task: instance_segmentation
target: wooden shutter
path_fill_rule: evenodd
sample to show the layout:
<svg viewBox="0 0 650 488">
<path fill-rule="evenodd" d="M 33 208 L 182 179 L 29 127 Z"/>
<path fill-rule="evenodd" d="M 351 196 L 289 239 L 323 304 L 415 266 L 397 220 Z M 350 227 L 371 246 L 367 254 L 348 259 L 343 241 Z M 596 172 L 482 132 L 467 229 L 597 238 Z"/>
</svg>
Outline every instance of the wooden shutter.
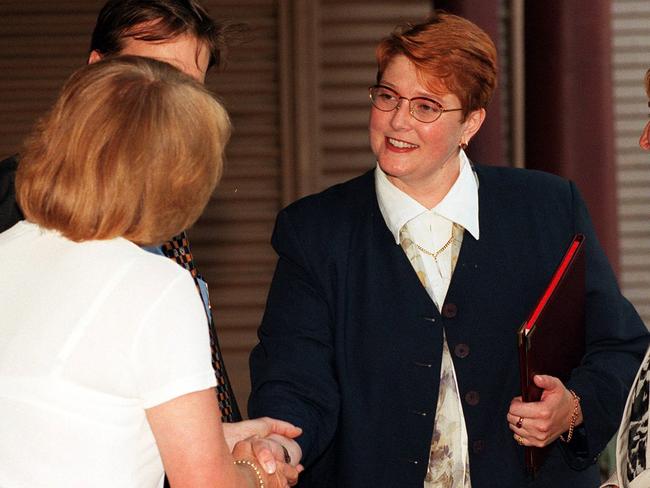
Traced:
<svg viewBox="0 0 650 488">
<path fill-rule="evenodd" d="M 375 83 L 376 73 L 375 48 L 380 39 L 389 34 L 398 23 L 422 21 L 431 11 L 432 2 L 427 0 L 379 1 L 357 0 L 323 0 L 320 9 L 320 28 L 319 103 L 319 129 L 320 159 L 313 189 L 321 189 L 358 175 L 375 166 L 375 159 L 369 148 L 368 131 L 368 117 L 370 108 L 367 87 Z"/>
<path fill-rule="evenodd" d="M 215 0 L 201 2 L 215 18 L 247 23 L 250 29 L 245 42 L 231 47 L 226 70 L 208 75 L 207 84 L 226 105 L 235 130 L 228 148 L 225 174 L 205 212 L 189 234 L 200 271 L 208 283 L 217 331 L 229 374 L 241 408 L 244 413 L 249 390 L 248 354 L 256 342 L 256 330 L 260 323 L 275 262 L 275 255 L 269 243 L 276 213 L 282 207 L 281 188 L 281 139 L 278 50 L 279 27 L 277 2 L 273 0 Z"/>
<path fill-rule="evenodd" d="M 647 122 L 649 110 L 643 84 L 645 72 L 650 66 L 650 2 L 643 0 L 614 0 L 612 4 L 613 10 L 613 65 L 616 151 L 618 186 L 618 201 L 621 260 L 620 276 L 623 292 L 634 304 L 646 323 L 650 324 L 650 155 L 639 148 L 638 141 L 642 129 Z"/>
</svg>

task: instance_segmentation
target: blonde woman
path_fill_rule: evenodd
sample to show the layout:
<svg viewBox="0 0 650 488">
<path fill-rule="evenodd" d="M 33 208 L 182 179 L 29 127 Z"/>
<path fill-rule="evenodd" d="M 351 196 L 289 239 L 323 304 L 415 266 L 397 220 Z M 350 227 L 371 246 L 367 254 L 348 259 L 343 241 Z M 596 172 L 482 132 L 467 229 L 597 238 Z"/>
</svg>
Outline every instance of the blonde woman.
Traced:
<svg viewBox="0 0 650 488">
<path fill-rule="evenodd" d="M 231 455 L 218 415 L 204 310 L 190 274 L 175 263 L 144 251 L 140 246 L 158 244 L 192 225 L 203 210 L 221 174 L 224 148 L 231 130 L 226 111 L 198 82 L 165 63 L 132 56 L 123 56 L 91 64 L 77 71 L 64 87 L 51 112 L 43 118 L 26 145 L 16 179 L 17 197 L 26 219 L 0 235 L 0 486 L 20 487 L 161 487 L 165 469 L 172 487 L 283 487 L 296 481 L 297 469 L 270 458 L 271 467 L 259 463 L 271 450 L 255 437 L 237 443 Z M 275 431 L 293 437 L 299 433 L 292 425 L 275 422 Z M 250 424 L 238 434 L 231 435 L 231 444 L 251 428 Z"/>
<path fill-rule="evenodd" d="M 471 21 L 438 10 L 423 22 L 403 25 L 377 44 L 377 80 L 369 89 L 369 139 L 377 167 L 359 177 L 293 203 L 278 214 L 272 242 L 279 257 L 256 347 L 251 354 L 252 390 L 248 413 L 284 419 L 304 428 L 299 440 L 306 470 L 301 487 L 335 486 L 492 488 L 529 486 L 524 461 L 524 446 L 550 446 L 550 452 L 533 485 L 557 488 L 592 488 L 600 483 L 594 460 L 614 433 L 631 382 L 649 342 L 648 331 L 629 302 L 620 293 L 615 278 L 595 235 L 584 203 L 574 183 L 540 172 L 482 165 L 468 159 L 465 149 L 484 122 L 497 80 L 497 50 L 489 36 Z M 544 289 L 574 233 L 586 235 L 586 355 L 565 383 L 556 377 L 538 375 L 534 381 L 544 392 L 541 402 L 522 403 L 515 333 Z"/>
</svg>

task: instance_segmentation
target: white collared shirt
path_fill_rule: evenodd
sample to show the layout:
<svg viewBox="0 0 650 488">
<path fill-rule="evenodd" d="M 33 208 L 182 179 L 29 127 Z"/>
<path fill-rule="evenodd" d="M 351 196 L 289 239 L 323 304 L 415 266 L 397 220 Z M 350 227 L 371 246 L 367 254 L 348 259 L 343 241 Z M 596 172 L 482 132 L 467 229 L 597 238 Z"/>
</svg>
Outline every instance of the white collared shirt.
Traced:
<svg viewBox="0 0 650 488">
<path fill-rule="evenodd" d="M 378 203 L 385 221 L 395 239 L 396 244 L 400 245 L 400 233 L 405 226 L 413 242 L 433 253 L 442 248 L 452 235 L 453 225 L 458 224 L 469 232 L 475 239 L 479 240 L 478 183 L 465 152 L 461 150 L 459 160 L 459 175 L 446 195 L 434 208 L 428 209 L 392 184 L 378 164 L 375 173 L 375 181 Z M 450 444 L 446 444 L 454 454 L 454 464 L 449 474 L 462 472 L 460 486 L 466 488 L 471 487 L 469 472 L 468 436 L 461 404 L 456 374 L 446 341 L 446 335 L 443 329 L 443 359 L 441 363 L 441 386 L 443 376 L 447 372 L 451 374 L 454 387 L 447 387 L 438 400 L 438 406 L 442 409 L 436 413 L 436 423 L 440 417 L 452 427 L 458 421 L 458 431 L 452 428 L 448 432 Z M 417 249 L 424 267 L 427 291 L 438 309 L 442 309 L 451 279 L 452 257 L 452 246 L 449 246 L 434 259 L 431 255 Z M 431 486 L 431 482 L 425 480 L 424 487 Z M 439 403 L 443 397 L 444 407 Z"/>
<path fill-rule="evenodd" d="M 428 209 L 391 183 L 387 176 L 377 164 L 375 172 L 375 181 L 378 203 L 383 217 L 397 244 L 400 244 L 400 232 L 406 224 L 414 242 L 433 253 L 443 247 L 450 237 L 454 223 L 460 225 L 478 240 L 480 236 L 479 226 L 478 183 L 467 157 L 461 149 L 459 156 L 459 176 L 443 199 L 433 209 Z M 426 253 L 420 252 L 434 296 L 432 298 L 439 310 L 444 302 L 451 277 L 451 248 L 435 259 Z"/>
</svg>

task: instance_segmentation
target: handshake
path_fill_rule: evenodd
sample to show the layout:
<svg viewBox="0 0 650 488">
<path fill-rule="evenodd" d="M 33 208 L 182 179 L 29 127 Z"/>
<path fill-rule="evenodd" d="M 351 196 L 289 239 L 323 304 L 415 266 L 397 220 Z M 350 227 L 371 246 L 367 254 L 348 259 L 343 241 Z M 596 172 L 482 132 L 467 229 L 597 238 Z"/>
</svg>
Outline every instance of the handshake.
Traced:
<svg viewBox="0 0 650 488">
<path fill-rule="evenodd" d="M 302 433 L 302 429 L 287 422 L 265 417 L 242 421 L 235 423 L 223 423 L 223 430 L 226 442 L 235 460 L 235 464 L 248 470 L 255 479 L 259 487 L 270 488 L 293 486 L 297 483 L 299 473 L 304 469 L 300 463 L 302 452 L 300 447 L 294 439 Z"/>
</svg>

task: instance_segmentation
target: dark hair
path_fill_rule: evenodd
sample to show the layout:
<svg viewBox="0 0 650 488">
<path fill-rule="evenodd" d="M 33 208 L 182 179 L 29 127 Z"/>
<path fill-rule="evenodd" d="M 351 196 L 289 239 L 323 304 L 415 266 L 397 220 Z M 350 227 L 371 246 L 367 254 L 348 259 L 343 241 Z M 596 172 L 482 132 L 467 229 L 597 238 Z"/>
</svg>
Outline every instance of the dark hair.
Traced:
<svg viewBox="0 0 650 488">
<path fill-rule="evenodd" d="M 227 45 L 226 40 L 229 31 L 237 31 L 244 27 L 240 24 L 224 24 L 215 22 L 196 0 L 109 0 L 100 11 L 92 36 L 90 51 L 96 51 L 103 56 L 119 54 L 123 47 L 123 40 L 129 37 L 144 41 L 156 41 L 167 40 L 186 33 L 190 34 L 206 44 L 210 51 L 209 67 L 215 66 L 222 67 L 225 59 Z"/>
</svg>

